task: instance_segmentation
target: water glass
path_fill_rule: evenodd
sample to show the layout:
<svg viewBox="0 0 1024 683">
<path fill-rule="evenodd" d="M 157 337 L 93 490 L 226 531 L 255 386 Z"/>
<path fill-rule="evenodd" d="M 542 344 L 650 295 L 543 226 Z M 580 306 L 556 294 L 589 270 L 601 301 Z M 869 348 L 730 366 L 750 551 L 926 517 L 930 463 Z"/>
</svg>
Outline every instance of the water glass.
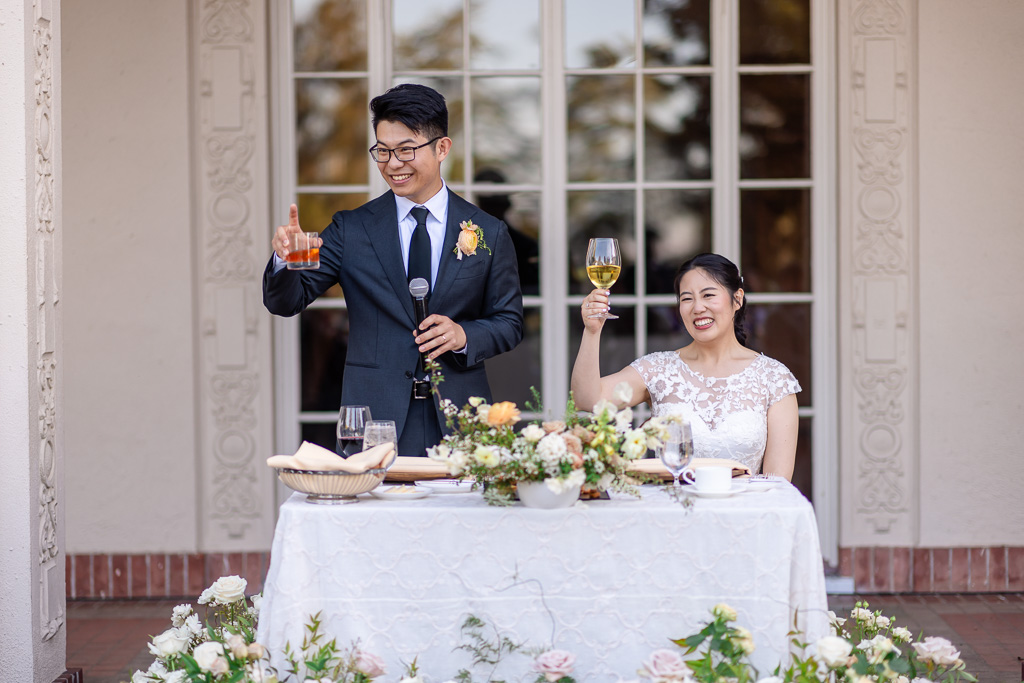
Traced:
<svg viewBox="0 0 1024 683">
<path fill-rule="evenodd" d="M 689 463 L 693 453 L 693 441 L 689 422 L 685 421 L 679 422 L 671 422 L 667 424 L 668 438 L 656 449 L 656 453 L 668 471 L 672 474 L 674 483 L 677 487 L 681 485 L 679 478 L 682 473 Z"/>
<path fill-rule="evenodd" d="M 362 446 L 364 451 L 383 443 L 393 443 L 397 448 L 397 434 L 395 421 L 390 420 L 370 420 L 365 427 Z"/>
</svg>

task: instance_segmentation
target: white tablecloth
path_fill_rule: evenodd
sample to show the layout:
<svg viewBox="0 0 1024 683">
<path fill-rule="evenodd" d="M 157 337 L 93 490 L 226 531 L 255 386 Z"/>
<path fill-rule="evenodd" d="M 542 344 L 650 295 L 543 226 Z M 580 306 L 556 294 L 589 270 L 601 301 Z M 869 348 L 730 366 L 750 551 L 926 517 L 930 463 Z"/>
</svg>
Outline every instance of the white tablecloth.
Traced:
<svg viewBox="0 0 1024 683">
<path fill-rule="evenodd" d="M 468 653 L 452 650 L 465 641 L 459 631 L 467 615 L 480 617 L 514 639 L 536 647 L 568 649 L 577 656 L 576 680 L 607 681 L 636 678 L 636 670 L 654 649 L 673 646 L 668 639 L 691 635 L 710 619 L 709 608 L 722 601 L 739 611 L 738 624 L 752 630 L 757 648 L 751 659 L 764 676 L 784 657 L 794 617 L 811 640 L 827 634 L 827 605 L 817 528 L 811 504 L 789 484 L 770 491 L 751 491 L 726 499 L 699 498 L 689 511 L 656 488 L 645 487 L 643 500 L 618 496 L 608 501 L 593 501 L 563 510 L 488 507 L 478 494 L 433 495 L 416 501 L 382 501 L 363 495 L 357 504 L 326 506 L 309 504 L 297 493 L 283 504 L 277 525 L 257 637 L 274 655 L 273 664 L 283 671 L 281 654 L 287 641 L 299 646 L 309 614 L 322 612 L 323 631 L 344 646 L 355 640 L 386 661 L 390 679 L 396 680 L 413 657 L 430 682 L 446 681 L 470 662 Z M 528 672 L 529 658 L 515 653 L 499 671 L 513 678 Z"/>
</svg>

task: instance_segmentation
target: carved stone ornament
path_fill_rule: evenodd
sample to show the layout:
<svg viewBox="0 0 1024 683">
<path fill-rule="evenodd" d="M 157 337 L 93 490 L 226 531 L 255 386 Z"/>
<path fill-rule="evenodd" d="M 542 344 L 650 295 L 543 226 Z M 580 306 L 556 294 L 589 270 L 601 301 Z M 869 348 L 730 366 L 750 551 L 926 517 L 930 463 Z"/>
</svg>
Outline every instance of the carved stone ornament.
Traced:
<svg viewBox="0 0 1024 683">
<path fill-rule="evenodd" d="M 916 236 L 914 196 L 910 175 L 913 169 L 912 112 L 913 15 L 908 10 L 908 0 L 846 0 L 846 53 L 839 60 L 849 70 L 847 87 L 839 91 L 845 103 L 840 126 L 846 129 L 849 152 L 843 193 L 846 269 L 844 326 L 851 338 L 841 362 L 852 389 L 845 397 L 853 403 L 844 413 L 844 458 L 853 460 L 845 470 L 855 477 L 848 485 L 853 503 L 844 513 L 852 517 L 846 542 L 882 545 L 911 542 L 915 523 L 911 484 L 918 446 L 911 419 L 916 403 L 913 355 L 916 331 L 911 326 L 914 297 L 913 256 Z"/>
</svg>

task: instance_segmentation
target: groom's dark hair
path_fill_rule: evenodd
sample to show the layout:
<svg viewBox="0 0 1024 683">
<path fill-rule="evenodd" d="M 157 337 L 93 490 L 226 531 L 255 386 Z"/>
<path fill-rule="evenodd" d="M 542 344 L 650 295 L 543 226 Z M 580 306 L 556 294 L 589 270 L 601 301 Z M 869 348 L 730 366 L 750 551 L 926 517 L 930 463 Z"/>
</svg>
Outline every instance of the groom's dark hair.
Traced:
<svg viewBox="0 0 1024 683">
<path fill-rule="evenodd" d="M 389 121 L 403 124 L 415 133 L 421 134 L 427 138 L 444 137 L 448 135 L 448 110 L 443 96 L 432 88 L 417 84 L 401 84 L 372 99 L 369 106 L 372 113 L 372 124 L 375 132 L 379 121 Z"/>
</svg>

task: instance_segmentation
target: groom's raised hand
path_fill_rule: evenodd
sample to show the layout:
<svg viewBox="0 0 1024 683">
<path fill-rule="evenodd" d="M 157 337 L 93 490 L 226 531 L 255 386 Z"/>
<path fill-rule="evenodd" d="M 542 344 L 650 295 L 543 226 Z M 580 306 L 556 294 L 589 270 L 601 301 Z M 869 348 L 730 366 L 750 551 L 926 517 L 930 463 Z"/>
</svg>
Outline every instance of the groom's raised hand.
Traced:
<svg viewBox="0 0 1024 683">
<path fill-rule="evenodd" d="M 291 236 L 303 231 L 299 224 L 297 205 L 291 204 L 289 212 L 289 224 L 282 226 L 278 226 L 272 240 L 272 248 L 281 260 L 286 260 L 292 243 Z M 322 246 L 322 239 L 320 245 L 317 246 Z"/>
</svg>

